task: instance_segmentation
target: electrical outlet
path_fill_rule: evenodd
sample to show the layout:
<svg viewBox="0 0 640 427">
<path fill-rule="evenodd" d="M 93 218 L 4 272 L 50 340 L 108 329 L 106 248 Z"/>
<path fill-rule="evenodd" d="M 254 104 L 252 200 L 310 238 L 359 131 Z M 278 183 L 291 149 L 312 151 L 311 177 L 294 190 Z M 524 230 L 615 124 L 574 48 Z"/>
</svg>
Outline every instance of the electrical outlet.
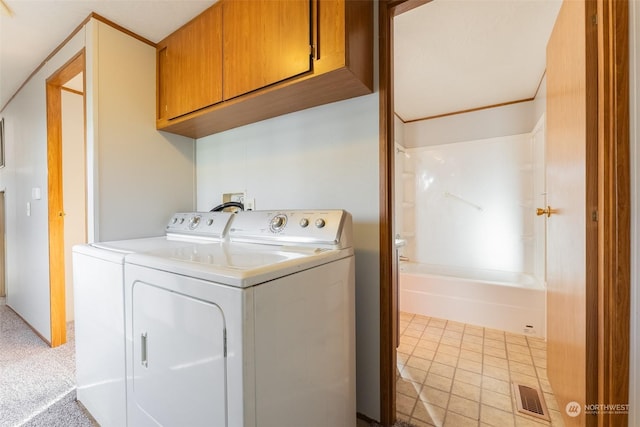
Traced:
<svg viewBox="0 0 640 427">
<path fill-rule="evenodd" d="M 525 327 L 523 329 L 523 333 L 526 335 L 536 336 L 537 334 L 537 333 L 533 325 L 525 325 Z"/>
<path fill-rule="evenodd" d="M 255 210 L 255 199 L 253 198 L 245 198 L 244 205 L 245 210 L 248 211 Z"/>
<path fill-rule="evenodd" d="M 243 192 L 239 192 L 237 193 L 224 193 L 222 202 L 224 203 L 231 202 L 235 202 L 244 203 L 245 193 Z"/>
</svg>

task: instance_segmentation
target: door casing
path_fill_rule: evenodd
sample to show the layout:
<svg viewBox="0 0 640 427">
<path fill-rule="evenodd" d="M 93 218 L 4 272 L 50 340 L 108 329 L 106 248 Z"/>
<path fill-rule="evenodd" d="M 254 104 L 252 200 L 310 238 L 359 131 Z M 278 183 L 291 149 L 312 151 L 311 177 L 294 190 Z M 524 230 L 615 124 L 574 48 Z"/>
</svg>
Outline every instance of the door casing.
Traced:
<svg viewBox="0 0 640 427">
<path fill-rule="evenodd" d="M 587 264 L 598 268 L 595 293 L 597 309 L 597 338 L 599 350 L 596 359 L 591 355 L 586 365 L 598 371 L 596 388 L 599 403 L 628 403 L 629 371 L 630 261 L 629 91 L 628 80 L 629 45 L 628 2 L 613 0 L 584 0 L 596 4 L 598 29 L 597 68 L 587 71 L 597 73 L 598 89 L 598 136 L 598 175 L 588 177 L 587 186 L 596 190 L 598 202 L 598 235 L 597 250 L 587 256 Z M 394 218 L 394 148 L 392 36 L 394 16 L 428 2 L 430 0 L 380 0 L 379 5 L 379 23 L 380 175 L 380 414 L 383 426 L 391 426 L 395 421 L 396 317 L 397 309 L 395 271 L 393 216 Z M 599 414 L 589 420 L 601 425 L 626 426 L 628 416 Z"/>
</svg>

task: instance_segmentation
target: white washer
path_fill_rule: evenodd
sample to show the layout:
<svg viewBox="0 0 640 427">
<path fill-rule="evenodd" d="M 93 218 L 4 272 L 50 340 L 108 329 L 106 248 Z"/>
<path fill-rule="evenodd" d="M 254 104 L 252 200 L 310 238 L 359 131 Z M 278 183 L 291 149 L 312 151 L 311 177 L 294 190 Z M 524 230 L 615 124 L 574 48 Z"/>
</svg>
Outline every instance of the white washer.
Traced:
<svg viewBox="0 0 640 427">
<path fill-rule="evenodd" d="M 124 259 L 131 253 L 155 250 L 162 248 L 177 248 L 192 245 L 193 241 L 212 242 L 224 239 L 232 216 L 230 213 L 207 212 L 203 213 L 176 213 L 170 220 L 166 228 L 167 235 L 161 237 L 116 241 L 73 246 L 74 298 L 77 397 L 102 427 L 121 427 L 126 425 L 125 341 L 124 314 Z"/>
<path fill-rule="evenodd" d="M 355 281 L 351 215 L 341 210 L 319 211 L 239 212 L 232 221 L 228 243 L 164 249 L 127 256 L 125 264 L 125 309 L 127 376 L 127 405 L 129 426 L 181 426 L 276 427 L 285 426 L 326 427 L 354 426 L 356 419 L 355 396 Z"/>
</svg>

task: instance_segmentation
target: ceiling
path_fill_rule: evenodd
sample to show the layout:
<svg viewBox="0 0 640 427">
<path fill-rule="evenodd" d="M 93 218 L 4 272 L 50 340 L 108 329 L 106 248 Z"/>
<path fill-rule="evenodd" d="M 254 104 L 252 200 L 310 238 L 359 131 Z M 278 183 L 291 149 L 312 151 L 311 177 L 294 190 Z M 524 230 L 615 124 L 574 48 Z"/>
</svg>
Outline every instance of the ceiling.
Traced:
<svg viewBox="0 0 640 427">
<path fill-rule="evenodd" d="M 394 80 L 395 112 L 404 121 L 414 120 L 533 98 L 544 74 L 546 46 L 561 4 L 561 0 L 436 0 L 397 16 L 394 21 Z"/>
<path fill-rule="evenodd" d="M 2 0 L 12 12 L 11 17 L 0 8 L 0 111 L 28 77 L 54 49 L 58 47 L 92 12 L 96 13 L 153 42 L 158 42 L 215 2 L 214 0 Z"/>
<path fill-rule="evenodd" d="M 545 68 L 544 50 L 562 0 L 436 0 L 395 18 L 395 82 L 396 112 L 405 121 L 534 97 Z M 10 17 L 0 9 L 0 110 L 44 59 L 92 12 L 96 13 L 153 42 L 159 41 L 216 1 L 214 0 L 3 0 L 13 13 Z"/>
</svg>

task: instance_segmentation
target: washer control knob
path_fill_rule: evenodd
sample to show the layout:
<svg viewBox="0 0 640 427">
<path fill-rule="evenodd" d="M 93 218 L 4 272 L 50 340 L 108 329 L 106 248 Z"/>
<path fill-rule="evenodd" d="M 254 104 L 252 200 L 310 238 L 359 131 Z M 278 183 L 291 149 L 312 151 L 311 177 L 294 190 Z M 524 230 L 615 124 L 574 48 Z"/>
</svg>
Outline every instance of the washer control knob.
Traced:
<svg viewBox="0 0 640 427">
<path fill-rule="evenodd" d="M 213 224 L 214 220 L 210 218 L 210 219 L 207 220 L 207 225 L 210 226 Z"/>
<path fill-rule="evenodd" d="M 309 222 L 308 218 L 302 218 L 299 223 L 299 224 L 302 228 L 306 228 L 309 224 Z"/>
<path fill-rule="evenodd" d="M 184 222 L 184 218 L 180 218 L 179 221 L 180 224 L 183 224 Z"/>
<path fill-rule="evenodd" d="M 287 219 L 286 215 L 282 214 L 278 214 L 271 219 L 270 224 L 270 228 L 272 232 L 279 232 L 283 230 L 286 224 L 287 220 Z"/>
<path fill-rule="evenodd" d="M 175 216 L 172 220 L 172 224 L 176 224 L 178 220 L 177 216 L 176 218 Z"/>
<path fill-rule="evenodd" d="M 323 228 L 326 224 L 325 220 L 321 218 L 318 218 L 315 222 L 316 227 L 319 228 Z"/>
<path fill-rule="evenodd" d="M 189 222 L 189 228 L 192 230 L 196 228 L 197 228 L 200 223 L 201 217 L 199 216 L 195 216 L 191 218 Z"/>
</svg>

